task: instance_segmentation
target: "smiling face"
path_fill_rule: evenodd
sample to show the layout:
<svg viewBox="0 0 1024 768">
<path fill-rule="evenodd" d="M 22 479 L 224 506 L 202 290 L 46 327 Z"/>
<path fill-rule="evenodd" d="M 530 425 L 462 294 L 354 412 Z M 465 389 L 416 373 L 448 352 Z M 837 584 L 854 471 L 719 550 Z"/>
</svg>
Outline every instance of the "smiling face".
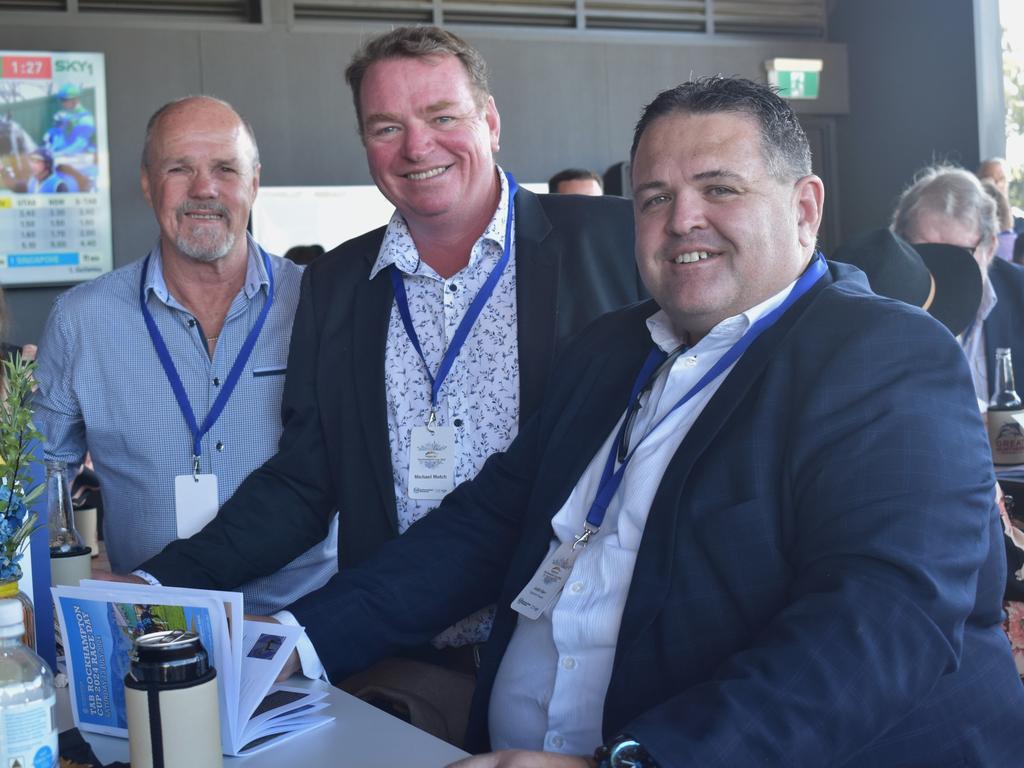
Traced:
<svg viewBox="0 0 1024 768">
<path fill-rule="evenodd" d="M 496 208 L 500 191 L 493 154 L 498 148 L 500 121 L 493 99 L 488 96 L 482 107 L 461 62 L 452 55 L 423 58 L 393 58 L 376 61 L 367 71 L 360 88 L 363 139 L 370 172 L 381 193 L 399 210 L 415 234 L 418 227 L 451 226 L 455 232 L 489 219 Z"/>
<path fill-rule="evenodd" d="M 144 195 L 156 214 L 161 232 L 161 246 L 164 253 L 202 262 L 215 262 L 229 255 L 244 259 L 247 249 L 245 233 L 249 215 L 258 187 L 259 171 L 253 143 L 237 115 L 224 105 L 211 100 L 198 98 L 180 103 L 161 116 L 153 130 L 141 179 Z"/>
<path fill-rule="evenodd" d="M 689 336 L 691 345 L 724 319 L 740 313 L 778 293 L 801 273 L 812 255 L 821 214 L 823 188 L 820 179 L 812 175 L 791 182 L 771 176 L 766 166 L 757 119 L 740 112 L 691 113 L 675 112 L 655 119 L 644 131 L 632 167 L 636 224 L 636 255 L 643 282 L 669 318 L 677 334 Z"/>
</svg>

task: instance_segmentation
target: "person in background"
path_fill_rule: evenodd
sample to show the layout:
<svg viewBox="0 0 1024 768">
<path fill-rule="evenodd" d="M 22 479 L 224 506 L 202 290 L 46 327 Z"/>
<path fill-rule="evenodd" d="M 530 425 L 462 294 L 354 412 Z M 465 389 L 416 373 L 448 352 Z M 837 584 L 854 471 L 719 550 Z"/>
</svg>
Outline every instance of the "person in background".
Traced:
<svg viewBox="0 0 1024 768">
<path fill-rule="evenodd" d="M 1017 233 L 1013 231 L 1013 221 L 1008 200 L 995 184 L 986 179 L 981 181 L 983 188 L 996 204 L 996 216 L 998 225 L 996 257 L 1012 263 L 1015 244 L 1018 237 Z"/>
<path fill-rule="evenodd" d="M 548 182 L 549 193 L 586 195 L 593 196 L 603 196 L 603 184 L 599 175 L 587 169 L 571 168 L 560 171 L 550 178 Z"/>
<path fill-rule="evenodd" d="M 1024 281 L 1024 269 L 996 257 L 998 226 L 995 201 L 987 194 L 978 178 L 962 168 L 941 164 L 927 167 L 919 172 L 914 182 L 902 193 L 894 212 L 891 226 L 894 232 L 911 244 L 936 243 L 958 246 L 971 253 L 977 263 L 983 277 L 982 298 L 975 320 L 963 334 L 961 342 L 971 368 L 978 401 L 988 404 L 994 384 L 995 348 L 1012 348 L 1015 380 L 1024 381 Z"/>
<path fill-rule="evenodd" d="M 976 172 L 977 177 L 981 180 L 990 180 L 1009 202 L 1009 181 L 1007 164 L 1003 158 L 996 157 L 985 160 L 980 164 Z M 1013 231 L 1018 234 L 1024 233 L 1024 215 L 1011 207 L 1011 212 L 1013 220 Z"/>
<path fill-rule="evenodd" d="M 280 408 L 287 354 L 302 268 L 265 252 L 245 233 L 249 213 L 259 185 L 260 163 L 253 130 L 228 103 L 204 95 L 176 100 L 156 110 L 147 127 L 141 166 L 141 190 L 156 215 L 160 239 L 147 256 L 66 292 L 57 298 L 39 344 L 35 419 L 45 438 L 45 456 L 78 466 L 89 451 L 102 486 L 104 506 L 103 535 L 113 572 L 125 574 L 173 540 L 197 532 L 252 470 L 274 452 L 281 431 Z M 275 611 L 323 582 L 336 570 L 336 535 L 327 513 L 323 535 L 278 574 L 241 585 L 249 611 Z M 282 506 L 273 512 L 285 519 L 290 511 Z"/>
<path fill-rule="evenodd" d="M 312 263 L 315 259 L 321 257 L 325 251 L 323 247 L 317 243 L 313 245 L 300 245 L 291 247 L 285 254 L 285 258 L 295 263 L 303 266 L 307 266 Z"/>
<path fill-rule="evenodd" d="M 175 542 L 141 566 L 162 583 L 223 588 L 277 569 L 293 553 L 321 537 L 331 509 L 341 510 L 340 568 L 354 568 L 430 513 L 457 484 L 474 476 L 491 454 L 505 448 L 536 411 L 552 366 L 572 336 L 606 311 L 637 301 L 643 294 L 632 256 L 633 223 L 630 203 L 620 198 L 532 194 L 496 163 L 502 120 L 487 84 L 486 63 L 473 46 L 445 29 L 404 26 L 368 40 L 346 69 L 371 176 L 396 209 L 389 225 L 345 243 L 316 260 L 306 271 L 290 355 L 283 408 L 286 424 L 278 453 L 247 479 L 209 527 L 188 541 Z M 433 634 L 352 681 L 334 675 L 334 682 L 353 692 L 386 690 L 397 711 L 427 706 L 432 714 L 411 720 L 456 743 L 462 738 L 480 645 L 489 635 L 493 610 L 481 605 L 434 628 Z M 318 674 L 313 646 L 303 641 L 310 672 Z"/>
</svg>

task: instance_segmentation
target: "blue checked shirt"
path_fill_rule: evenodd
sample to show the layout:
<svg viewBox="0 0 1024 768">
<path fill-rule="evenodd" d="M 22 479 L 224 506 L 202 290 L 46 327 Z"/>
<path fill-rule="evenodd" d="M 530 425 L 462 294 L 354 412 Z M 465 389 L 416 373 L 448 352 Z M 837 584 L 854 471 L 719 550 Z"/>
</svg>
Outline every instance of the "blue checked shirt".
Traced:
<svg viewBox="0 0 1024 768">
<path fill-rule="evenodd" d="M 117 573 L 129 572 L 177 537 L 173 478 L 191 472 L 192 438 L 147 331 L 138 302 L 143 259 L 69 290 L 57 299 L 39 343 L 35 423 L 45 437 L 45 457 L 79 465 L 88 450 L 101 481 L 104 504 L 103 533 L 112 568 Z M 250 358 L 220 418 L 202 440 L 201 472 L 217 475 L 220 504 L 227 500 L 246 476 L 274 454 L 281 431 L 280 406 L 293 318 L 299 295 L 301 267 L 272 255 L 276 298 Z M 167 345 L 199 423 L 204 419 L 266 300 L 268 278 L 254 243 L 250 241 L 246 281 L 228 312 L 211 361 L 202 330 L 188 311 L 170 295 L 163 280 L 159 245 L 153 250 L 146 278 L 147 305 Z M 336 520 L 325 540 L 274 575 L 243 584 L 247 613 L 270 614 L 323 584 L 338 569 Z"/>
</svg>

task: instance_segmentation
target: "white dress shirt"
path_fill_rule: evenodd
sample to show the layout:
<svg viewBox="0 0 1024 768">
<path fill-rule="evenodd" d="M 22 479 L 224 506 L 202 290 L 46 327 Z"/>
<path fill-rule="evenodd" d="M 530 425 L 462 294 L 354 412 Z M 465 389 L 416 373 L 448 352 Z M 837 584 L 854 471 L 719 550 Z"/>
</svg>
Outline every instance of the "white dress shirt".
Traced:
<svg viewBox="0 0 1024 768">
<path fill-rule="evenodd" d="M 601 730 L 604 702 L 611 674 L 622 615 L 648 513 L 666 468 L 695 421 L 734 366 L 730 367 L 660 423 L 665 414 L 699 381 L 757 320 L 783 302 L 794 284 L 748 311 L 720 322 L 696 345 L 676 359 L 666 375 L 660 375 L 635 421 L 630 447 L 637 446 L 599 531 L 578 557 L 555 605 L 535 621 L 520 617 L 497 674 L 490 701 L 489 726 L 493 749 L 519 748 L 588 755 L 603 741 Z M 550 551 L 578 536 L 597 491 L 606 459 L 618 435 L 621 417 L 552 521 L 553 536 Z M 682 343 L 661 310 L 647 320 L 653 342 L 669 353 Z M 626 407 L 625 402 L 608 407 Z"/>
<path fill-rule="evenodd" d="M 985 349 L 985 333 L 983 324 L 996 305 L 998 299 L 993 286 L 985 273 L 982 288 L 982 295 L 976 317 L 971 326 L 962 336 L 959 340 L 970 365 L 976 396 L 979 402 L 984 404 L 986 409 L 991 397 L 987 373 Z"/>
</svg>

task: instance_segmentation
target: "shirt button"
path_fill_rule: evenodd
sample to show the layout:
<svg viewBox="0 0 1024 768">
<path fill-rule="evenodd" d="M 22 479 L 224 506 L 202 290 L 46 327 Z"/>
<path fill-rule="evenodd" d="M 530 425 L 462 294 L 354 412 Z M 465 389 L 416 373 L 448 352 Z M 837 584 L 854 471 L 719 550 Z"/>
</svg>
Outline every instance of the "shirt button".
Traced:
<svg viewBox="0 0 1024 768">
<path fill-rule="evenodd" d="M 222 441 L 218 441 L 215 446 L 216 450 L 220 452 L 223 452 L 224 448 L 225 447 L 223 442 Z"/>
<path fill-rule="evenodd" d="M 216 386 L 220 386 L 220 381 L 219 377 L 214 377 L 213 381 L 213 385 Z"/>
<path fill-rule="evenodd" d="M 697 361 L 697 356 L 691 356 L 684 358 L 683 362 L 685 367 L 693 367 L 697 364 L 698 360 Z"/>
<path fill-rule="evenodd" d="M 196 323 L 195 319 L 193 318 L 189 318 L 187 322 L 188 326 L 191 328 L 195 327 Z"/>
<path fill-rule="evenodd" d="M 453 293 L 457 292 L 458 291 L 458 287 L 456 283 L 453 282 L 448 284 L 448 290 Z"/>
<path fill-rule="evenodd" d="M 571 584 L 571 591 L 574 593 L 579 593 L 583 591 L 584 586 L 583 582 L 578 581 Z"/>
<path fill-rule="evenodd" d="M 571 670 L 575 668 L 577 664 L 576 660 L 572 657 L 566 657 L 562 662 L 563 668 L 567 670 Z"/>
<path fill-rule="evenodd" d="M 551 744 L 556 748 L 562 748 L 565 742 L 564 738 L 558 735 L 551 737 Z"/>
<path fill-rule="evenodd" d="M 461 428 L 463 425 L 463 420 L 460 418 L 455 418 L 453 421 L 453 425 L 458 428 Z"/>
</svg>

